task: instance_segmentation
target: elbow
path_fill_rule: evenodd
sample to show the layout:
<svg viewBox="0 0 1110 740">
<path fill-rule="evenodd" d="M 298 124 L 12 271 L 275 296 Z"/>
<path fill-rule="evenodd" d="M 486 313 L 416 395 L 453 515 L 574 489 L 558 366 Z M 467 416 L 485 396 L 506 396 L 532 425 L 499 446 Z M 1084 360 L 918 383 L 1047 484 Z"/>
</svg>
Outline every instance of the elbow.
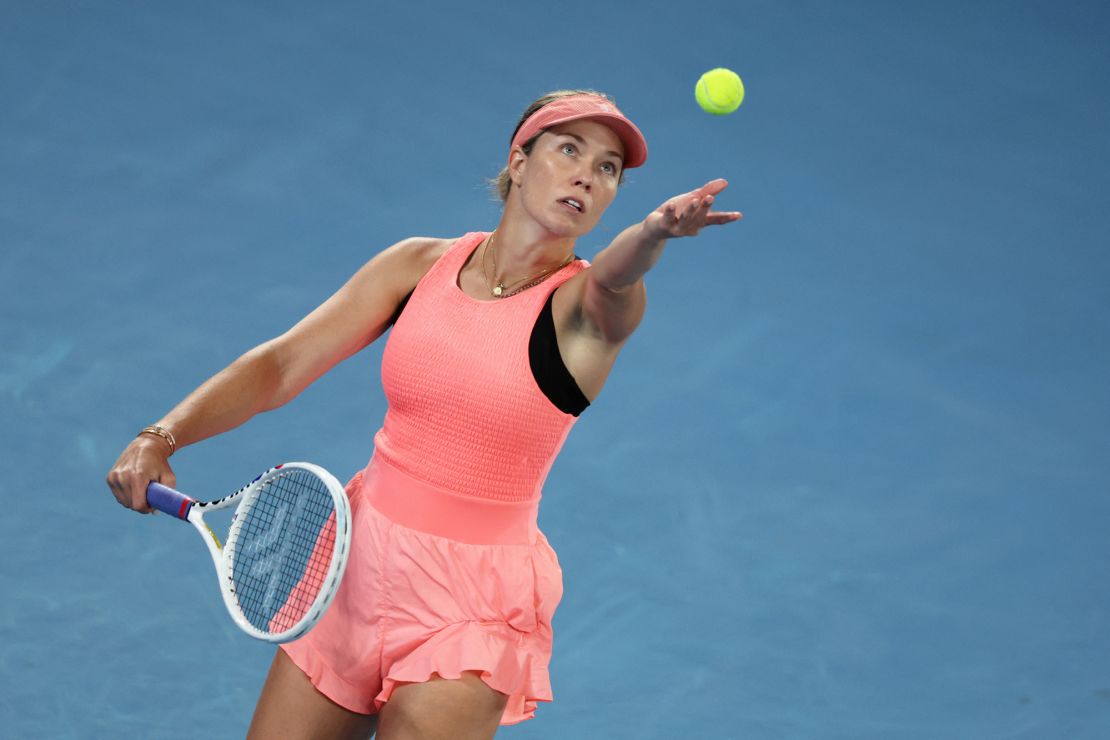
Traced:
<svg viewBox="0 0 1110 740">
<path fill-rule="evenodd" d="M 249 381 L 255 388 L 259 404 L 258 412 L 273 410 L 286 404 L 299 393 L 293 378 L 292 365 L 284 355 L 277 340 L 271 340 L 252 349 L 240 359 L 248 365 Z"/>
</svg>

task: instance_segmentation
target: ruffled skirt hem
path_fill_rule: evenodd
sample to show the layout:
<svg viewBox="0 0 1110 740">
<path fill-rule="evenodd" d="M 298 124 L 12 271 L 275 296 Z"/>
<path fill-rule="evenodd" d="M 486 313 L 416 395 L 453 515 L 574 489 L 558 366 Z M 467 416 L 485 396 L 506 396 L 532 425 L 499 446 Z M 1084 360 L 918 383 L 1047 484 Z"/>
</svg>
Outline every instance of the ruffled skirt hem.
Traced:
<svg viewBox="0 0 1110 740">
<path fill-rule="evenodd" d="M 362 714 L 373 714 L 377 712 L 377 706 L 374 701 L 368 698 L 363 691 L 342 679 L 329 664 L 327 660 L 310 645 L 307 640 L 301 640 L 279 646 L 308 678 L 315 688 L 332 701 L 350 711 Z"/>
<path fill-rule="evenodd" d="M 509 697 L 500 725 L 516 724 L 533 718 L 538 702 L 551 702 L 553 698 L 548 676 L 548 662 L 543 645 L 536 635 L 521 633 L 502 623 L 460 622 L 446 627 L 436 633 L 407 656 L 392 665 L 383 680 L 382 689 L 374 699 L 376 712 L 389 700 L 397 686 L 407 683 L 421 683 L 437 676 L 444 679 L 459 679 L 464 672 L 474 672 L 492 689 Z M 533 640 L 538 643 L 534 646 L 527 644 Z"/>
</svg>

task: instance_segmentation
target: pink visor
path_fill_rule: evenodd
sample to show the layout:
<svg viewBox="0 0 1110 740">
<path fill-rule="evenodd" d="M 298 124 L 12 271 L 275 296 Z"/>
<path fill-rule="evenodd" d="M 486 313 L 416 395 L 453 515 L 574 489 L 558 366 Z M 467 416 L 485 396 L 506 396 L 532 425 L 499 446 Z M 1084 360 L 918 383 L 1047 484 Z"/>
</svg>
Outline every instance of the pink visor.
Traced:
<svg viewBox="0 0 1110 740">
<path fill-rule="evenodd" d="M 623 169 L 641 166 L 647 159 L 647 144 L 640 130 L 607 99 L 594 95 L 582 94 L 559 98 L 543 106 L 523 123 L 511 142 L 511 146 L 521 146 L 531 138 L 542 131 L 558 124 L 583 119 L 594 119 L 607 126 L 621 139 L 624 149 Z"/>
</svg>

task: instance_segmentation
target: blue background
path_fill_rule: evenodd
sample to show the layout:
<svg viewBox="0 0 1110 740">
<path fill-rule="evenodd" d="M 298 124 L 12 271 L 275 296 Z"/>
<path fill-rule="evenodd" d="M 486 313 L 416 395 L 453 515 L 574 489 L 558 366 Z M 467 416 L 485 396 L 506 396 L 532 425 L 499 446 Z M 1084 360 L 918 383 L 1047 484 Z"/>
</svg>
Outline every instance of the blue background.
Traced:
<svg viewBox="0 0 1110 740">
<path fill-rule="evenodd" d="M 169 518 L 141 518 L 117 506 L 102 479 L 131 436 L 244 351 L 293 325 L 380 249 L 408 235 L 450 236 L 494 226 L 499 212 L 483 181 L 499 171 L 518 115 L 533 98 L 562 86 L 605 89 L 645 132 L 652 152 L 578 251 L 588 257 L 668 197 L 720 176 L 732 182 L 717 206 L 745 211 L 745 221 L 673 243 L 648 280 L 650 309 L 601 396 L 575 429 L 549 480 L 540 522 L 563 560 L 567 593 L 555 621 L 554 704 L 541 706 L 535 720 L 500 731 L 505 738 L 1110 738 L 1110 258 L 1106 253 L 1110 208 L 1110 12 L 1099 2 L 842 2 L 286 3 L 262 2 L 4 2 L 0 9 L 0 439 L 8 473 L 0 479 L 0 724 L 12 737 L 106 738 L 242 737 L 273 651 L 239 634 L 220 604 L 205 548 Z M 378 382 L 379 344 L 338 367 L 289 405 L 172 458 L 180 486 L 202 497 L 222 496 L 282 459 L 309 459 L 346 478 L 364 464 L 385 408 Z M 697 76 L 716 65 L 735 68 L 748 86 L 746 103 L 730 117 L 706 116 L 692 100 Z"/>
</svg>

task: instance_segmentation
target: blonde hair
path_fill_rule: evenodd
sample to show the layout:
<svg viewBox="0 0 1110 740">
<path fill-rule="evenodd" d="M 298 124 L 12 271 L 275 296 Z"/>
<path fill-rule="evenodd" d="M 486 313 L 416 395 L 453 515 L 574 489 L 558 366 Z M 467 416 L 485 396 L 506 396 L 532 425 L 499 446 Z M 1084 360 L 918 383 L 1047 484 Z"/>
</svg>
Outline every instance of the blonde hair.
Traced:
<svg viewBox="0 0 1110 740">
<path fill-rule="evenodd" d="M 524 123 L 529 118 L 541 108 L 554 100 L 568 96 L 586 94 L 598 96 L 607 99 L 616 106 L 616 102 L 610 95 L 591 89 L 564 89 L 550 92 L 536 99 L 525 110 L 517 124 L 510 139 L 511 142 Z M 506 202 L 511 190 L 512 182 L 507 165 L 499 173 L 496 178 L 488 180 L 491 191 L 502 203 Z M 536 141 L 543 132 L 542 130 L 521 145 L 525 155 L 529 155 Z M 622 169 L 618 185 L 624 182 L 624 173 Z"/>
</svg>

